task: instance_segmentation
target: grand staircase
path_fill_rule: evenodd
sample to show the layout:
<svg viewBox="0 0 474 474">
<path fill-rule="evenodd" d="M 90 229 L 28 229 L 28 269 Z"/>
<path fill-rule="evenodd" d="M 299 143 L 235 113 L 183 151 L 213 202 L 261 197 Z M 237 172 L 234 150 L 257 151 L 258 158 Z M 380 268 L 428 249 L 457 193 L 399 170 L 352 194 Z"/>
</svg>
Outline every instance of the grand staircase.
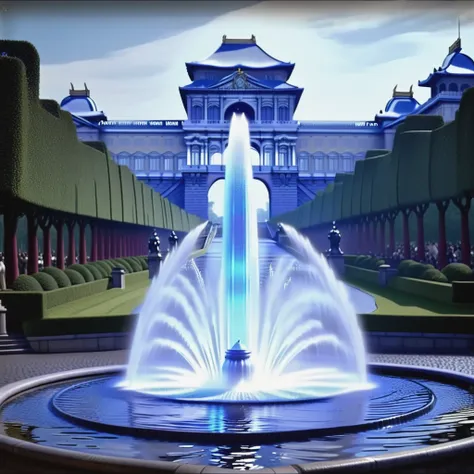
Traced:
<svg viewBox="0 0 474 474">
<path fill-rule="evenodd" d="M 27 340 L 24 336 L 18 335 L 13 335 L 1 336 L 0 334 L 0 355 L 9 355 L 18 354 L 29 353 L 33 352 Z"/>
</svg>

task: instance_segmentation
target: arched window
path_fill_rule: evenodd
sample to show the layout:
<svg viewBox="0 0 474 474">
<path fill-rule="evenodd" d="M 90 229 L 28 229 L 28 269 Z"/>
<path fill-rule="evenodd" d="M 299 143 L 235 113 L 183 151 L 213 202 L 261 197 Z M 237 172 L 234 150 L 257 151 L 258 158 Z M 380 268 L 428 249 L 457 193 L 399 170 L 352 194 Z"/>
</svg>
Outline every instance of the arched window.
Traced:
<svg viewBox="0 0 474 474">
<path fill-rule="evenodd" d="M 289 111 L 288 107 L 284 106 L 280 106 L 278 109 L 278 121 L 284 122 L 285 121 L 289 121 Z"/>
<path fill-rule="evenodd" d="M 307 152 L 301 152 L 299 156 L 299 161 L 298 168 L 299 166 L 299 171 L 306 172 L 310 171 L 309 170 L 309 156 Z"/>
<path fill-rule="evenodd" d="M 203 108 L 199 105 L 193 105 L 191 111 L 191 120 L 203 120 Z"/>
<path fill-rule="evenodd" d="M 187 160 L 186 153 L 182 152 L 176 155 L 177 162 L 177 166 L 178 170 L 182 170 L 185 169 Z"/>
<path fill-rule="evenodd" d="M 145 169 L 145 154 L 141 152 L 137 152 L 133 154 L 133 169 L 136 171 L 144 171 Z"/>
<path fill-rule="evenodd" d="M 173 153 L 169 152 L 167 152 L 163 155 L 164 159 L 164 171 L 172 171 L 175 169 L 174 164 L 174 157 Z"/>
<path fill-rule="evenodd" d="M 191 164 L 192 166 L 196 166 L 200 165 L 200 147 L 197 145 L 193 145 L 191 149 Z"/>
<path fill-rule="evenodd" d="M 266 146 L 268 147 L 264 147 L 263 156 L 263 166 L 273 166 L 273 148 Z"/>
<path fill-rule="evenodd" d="M 207 115 L 208 121 L 217 122 L 220 120 L 220 110 L 218 106 L 216 105 L 211 105 L 208 109 L 208 113 Z"/>
<path fill-rule="evenodd" d="M 149 170 L 157 172 L 161 170 L 161 158 L 159 153 L 154 151 L 148 154 L 149 164 Z"/>
<path fill-rule="evenodd" d="M 284 167 L 290 166 L 289 159 L 289 151 L 287 146 L 283 145 L 279 147 L 279 156 L 278 165 L 281 166 L 286 166 Z"/>
<path fill-rule="evenodd" d="M 127 152 L 120 152 L 117 156 L 117 163 L 120 165 L 130 167 L 130 154 Z"/>
<path fill-rule="evenodd" d="M 339 154 L 335 152 L 332 152 L 328 153 L 328 164 L 327 169 L 326 171 L 330 173 L 336 173 L 339 167 Z"/>
<path fill-rule="evenodd" d="M 463 92 L 470 87 L 469 84 L 462 84 L 460 90 L 462 92 Z"/>
<path fill-rule="evenodd" d="M 345 172 L 349 172 L 353 171 L 354 167 L 354 158 L 352 154 L 347 152 L 342 154 L 342 171 Z"/>
<path fill-rule="evenodd" d="M 313 162 L 314 172 L 319 173 L 321 173 L 325 171 L 326 165 L 325 166 L 326 159 L 326 155 L 322 152 L 316 152 L 313 156 Z"/>
<path fill-rule="evenodd" d="M 441 85 L 440 83 L 439 89 L 440 94 L 441 92 L 445 92 L 446 90 L 446 84 L 442 83 Z"/>
<path fill-rule="evenodd" d="M 449 86 L 449 91 L 452 92 L 456 92 L 458 91 L 458 87 L 456 83 L 450 83 Z"/>
<path fill-rule="evenodd" d="M 269 106 L 263 106 L 261 110 L 261 120 L 266 122 L 270 122 L 274 120 L 274 118 L 273 107 Z"/>
</svg>

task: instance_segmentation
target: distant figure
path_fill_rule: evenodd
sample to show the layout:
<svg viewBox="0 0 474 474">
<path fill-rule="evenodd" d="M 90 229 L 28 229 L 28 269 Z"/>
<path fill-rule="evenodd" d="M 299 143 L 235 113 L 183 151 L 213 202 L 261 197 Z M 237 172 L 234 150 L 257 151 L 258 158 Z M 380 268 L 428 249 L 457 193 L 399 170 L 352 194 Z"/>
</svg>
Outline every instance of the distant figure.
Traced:
<svg viewBox="0 0 474 474">
<path fill-rule="evenodd" d="M 178 237 L 175 232 L 176 231 L 171 231 L 170 235 L 168 239 L 169 243 L 169 251 L 171 251 L 177 247 L 178 243 Z"/>
<path fill-rule="evenodd" d="M 7 289 L 6 286 L 6 277 L 5 279 L 6 268 L 4 262 L 4 258 L 3 254 L 4 253 L 0 254 L 0 290 L 3 291 Z"/>
<path fill-rule="evenodd" d="M 340 247 L 341 235 L 339 230 L 337 229 L 335 220 L 333 221 L 331 230 L 328 234 L 328 239 L 330 243 L 330 248 L 328 252 L 329 255 L 343 255 L 343 253 Z"/>
<path fill-rule="evenodd" d="M 148 242 L 148 247 L 149 255 L 161 257 L 160 248 L 160 240 L 156 230 L 154 230 L 154 231 Z"/>
</svg>

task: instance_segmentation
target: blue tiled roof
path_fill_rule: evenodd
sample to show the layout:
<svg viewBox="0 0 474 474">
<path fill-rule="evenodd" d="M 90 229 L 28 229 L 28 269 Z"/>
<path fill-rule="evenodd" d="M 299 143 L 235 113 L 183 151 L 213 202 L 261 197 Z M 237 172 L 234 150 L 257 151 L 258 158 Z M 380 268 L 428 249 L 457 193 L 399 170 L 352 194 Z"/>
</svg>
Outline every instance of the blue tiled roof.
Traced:
<svg viewBox="0 0 474 474">
<path fill-rule="evenodd" d="M 107 118 L 103 112 L 98 110 L 97 106 L 94 100 L 84 93 L 84 95 L 70 95 L 64 98 L 61 102 L 60 107 L 64 110 L 69 112 L 75 116 L 84 118 L 90 122 L 97 122 L 101 120 L 107 120 Z"/>
<path fill-rule="evenodd" d="M 418 85 L 424 87 L 431 87 L 438 78 L 448 76 L 474 76 L 474 61 L 467 55 L 461 52 L 463 48 L 459 47 L 447 55 L 444 60 L 441 67 L 437 70 L 433 72 L 424 80 L 418 82 Z"/>
<path fill-rule="evenodd" d="M 216 89 L 228 83 L 233 81 L 238 72 L 234 70 L 234 72 L 217 81 L 216 80 L 202 79 L 196 80 L 180 89 L 186 90 L 207 89 Z M 258 79 L 249 74 L 246 74 L 247 81 L 252 85 L 265 89 L 299 89 L 299 88 L 284 81 L 272 80 L 264 80 Z"/>
<path fill-rule="evenodd" d="M 254 42 L 242 39 L 242 43 L 237 43 L 235 39 L 228 43 L 224 40 L 220 47 L 210 56 L 206 59 L 202 61 L 187 62 L 186 65 L 190 78 L 194 80 L 194 73 L 197 68 L 235 69 L 239 68 L 246 69 L 268 69 L 281 68 L 286 69 L 289 77 L 294 67 L 294 63 L 280 61 L 267 53 L 259 46 Z"/>
</svg>

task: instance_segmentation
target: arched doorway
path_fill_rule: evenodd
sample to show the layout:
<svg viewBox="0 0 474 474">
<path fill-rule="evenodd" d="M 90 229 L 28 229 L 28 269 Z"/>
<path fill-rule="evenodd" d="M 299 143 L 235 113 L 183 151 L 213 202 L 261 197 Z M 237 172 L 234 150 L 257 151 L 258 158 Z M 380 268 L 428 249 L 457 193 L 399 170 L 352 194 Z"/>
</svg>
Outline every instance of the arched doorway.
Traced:
<svg viewBox="0 0 474 474">
<path fill-rule="evenodd" d="M 252 200 L 257 209 L 257 218 L 258 222 L 264 222 L 269 219 L 270 199 L 269 191 L 265 183 L 258 179 L 254 178 L 250 184 L 250 191 L 252 196 Z M 222 223 L 222 217 L 224 209 L 224 179 L 218 179 L 210 186 L 208 193 L 208 219 L 215 223 Z"/>
<path fill-rule="evenodd" d="M 232 117 L 233 113 L 240 114 L 245 114 L 248 121 L 255 121 L 255 112 L 253 108 L 248 104 L 244 102 L 236 102 L 228 107 L 225 111 L 224 116 L 224 121 L 230 121 Z"/>
</svg>

